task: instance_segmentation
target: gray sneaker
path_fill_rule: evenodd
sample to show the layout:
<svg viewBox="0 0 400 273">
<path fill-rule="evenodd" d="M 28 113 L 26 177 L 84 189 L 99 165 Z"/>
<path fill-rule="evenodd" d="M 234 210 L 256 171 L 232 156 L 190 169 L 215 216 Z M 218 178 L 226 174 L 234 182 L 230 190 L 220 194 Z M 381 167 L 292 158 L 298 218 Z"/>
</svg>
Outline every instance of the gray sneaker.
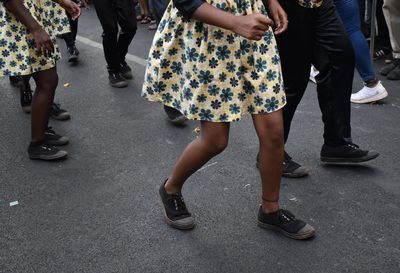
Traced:
<svg viewBox="0 0 400 273">
<path fill-rule="evenodd" d="M 164 186 L 165 182 L 160 186 L 159 193 L 164 209 L 164 216 L 167 224 L 177 229 L 186 230 L 194 228 L 194 221 L 191 215 L 188 211 L 185 204 L 184 200 L 181 194 L 168 194 L 165 190 Z"/>
</svg>

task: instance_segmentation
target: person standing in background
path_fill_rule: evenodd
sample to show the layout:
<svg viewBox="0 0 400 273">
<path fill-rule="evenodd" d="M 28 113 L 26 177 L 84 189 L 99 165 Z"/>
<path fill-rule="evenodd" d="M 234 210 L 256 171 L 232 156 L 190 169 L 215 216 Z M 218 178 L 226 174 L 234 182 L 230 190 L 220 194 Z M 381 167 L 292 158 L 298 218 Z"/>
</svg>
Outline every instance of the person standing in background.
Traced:
<svg viewBox="0 0 400 273">
<path fill-rule="evenodd" d="M 384 0 L 383 10 L 388 27 L 389 31 L 391 44 L 393 52 L 393 62 L 387 66 L 383 67 L 380 73 L 385 76 L 390 80 L 400 80 L 400 0 Z"/>
<path fill-rule="evenodd" d="M 109 75 L 109 82 L 112 87 L 121 88 L 128 86 L 128 79 L 133 79 L 132 71 L 126 62 L 125 57 L 128 51 L 129 46 L 137 30 L 137 25 L 134 2 L 131 0 L 94 0 L 93 2 L 98 17 L 103 29 L 103 47 Z"/>
<path fill-rule="evenodd" d="M 351 95 L 351 102 L 356 103 L 368 103 L 380 100 L 388 96 L 388 94 L 385 88 L 380 81 L 376 78 L 367 42 L 361 31 L 361 27 L 359 19 L 359 9 L 357 0 L 334 0 L 334 3 L 344 25 L 353 47 L 355 55 L 355 62 L 356 68 L 360 75 L 364 83 L 364 87 L 356 93 Z"/>
</svg>

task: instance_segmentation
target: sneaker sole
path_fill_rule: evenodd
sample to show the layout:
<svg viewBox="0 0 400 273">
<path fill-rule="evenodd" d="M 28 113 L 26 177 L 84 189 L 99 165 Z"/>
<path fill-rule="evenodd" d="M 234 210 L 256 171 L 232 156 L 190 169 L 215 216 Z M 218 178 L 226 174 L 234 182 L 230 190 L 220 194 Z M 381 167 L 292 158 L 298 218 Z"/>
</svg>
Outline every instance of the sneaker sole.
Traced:
<svg viewBox="0 0 400 273">
<path fill-rule="evenodd" d="M 300 178 L 309 176 L 311 173 L 311 171 L 307 169 L 308 170 L 303 173 L 285 173 L 283 172 L 281 176 L 287 178 Z M 259 170 L 259 164 L 257 161 L 256 166 Z"/>
<path fill-rule="evenodd" d="M 289 238 L 297 240 L 306 240 L 311 238 L 315 236 L 315 230 L 313 230 L 307 233 L 301 234 L 295 234 L 289 233 L 282 229 L 274 225 L 271 225 L 261 222 L 257 219 L 257 225 L 260 227 L 264 229 L 273 230 L 278 232 Z"/>
<path fill-rule="evenodd" d="M 124 88 L 128 86 L 128 82 L 120 82 L 122 83 L 118 83 L 114 84 L 110 83 L 111 86 L 115 88 Z"/>
<path fill-rule="evenodd" d="M 72 63 L 76 63 L 78 60 L 78 56 L 74 57 L 70 57 L 68 60 L 68 62 Z"/>
<path fill-rule="evenodd" d="M 31 159 L 38 160 L 43 160 L 47 161 L 58 160 L 65 159 L 68 155 L 68 153 L 64 151 L 60 151 L 54 155 L 46 156 L 48 155 L 29 155 L 30 160 Z"/>
<path fill-rule="evenodd" d="M 72 117 L 68 114 L 64 114 L 66 115 L 58 115 L 60 116 L 51 115 L 51 119 L 52 118 L 56 120 L 63 121 L 68 120 Z"/>
<path fill-rule="evenodd" d="M 325 157 L 321 156 L 321 158 L 320 158 L 322 162 L 332 164 L 343 164 L 360 163 L 369 161 L 374 159 L 378 157 L 379 155 L 379 153 L 375 153 L 377 154 L 368 155 L 363 157 L 357 158 L 349 158 L 331 157 Z"/>
<path fill-rule="evenodd" d="M 31 113 L 31 106 L 22 106 L 23 113 L 24 112 L 28 114 Z"/>
<path fill-rule="evenodd" d="M 385 91 L 372 97 L 365 99 L 357 101 L 351 99 L 350 101 L 353 103 L 361 104 L 375 102 L 383 99 L 387 97 L 388 95 L 387 91 L 385 89 Z"/>
<path fill-rule="evenodd" d="M 194 223 L 191 225 L 182 225 L 178 224 L 170 219 L 168 217 L 164 208 L 164 204 L 163 206 L 163 210 L 164 218 L 167 224 L 172 227 L 181 230 L 188 230 L 193 229 L 195 225 Z M 161 196 L 159 195 L 162 205 L 163 204 Z"/>
<path fill-rule="evenodd" d="M 175 125 L 182 125 L 188 120 L 185 116 L 181 115 L 183 116 L 180 116 L 174 119 L 169 119 L 170 122 Z"/>
<path fill-rule="evenodd" d="M 132 72 L 127 72 L 121 75 L 123 76 L 123 77 L 128 80 L 132 80 L 133 79 L 133 75 Z"/>
</svg>

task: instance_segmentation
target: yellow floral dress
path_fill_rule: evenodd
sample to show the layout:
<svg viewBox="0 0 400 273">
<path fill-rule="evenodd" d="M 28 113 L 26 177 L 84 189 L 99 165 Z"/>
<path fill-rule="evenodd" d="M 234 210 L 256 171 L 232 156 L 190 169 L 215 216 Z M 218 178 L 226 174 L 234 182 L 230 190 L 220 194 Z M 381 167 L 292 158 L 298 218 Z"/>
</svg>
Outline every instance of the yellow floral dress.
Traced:
<svg viewBox="0 0 400 273">
<path fill-rule="evenodd" d="M 196 120 L 219 122 L 227 122 L 236 121 L 246 114 L 260 114 L 276 111 L 284 106 L 286 101 L 282 80 L 279 56 L 274 36 L 271 28 L 260 41 L 253 41 L 242 37 L 230 31 L 191 19 L 185 19 L 173 5 L 171 1 L 159 25 L 149 54 L 142 96 L 150 101 L 161 102 L 180 111 L 189 119 Z M 218 8 L 236 15 L 246 15 L 254 13 L 268 14 L 261 0 L 208 0 L 207 2 Z"/>
<path fill-rule="evenodd" d="M 40 51 L 36 50 L 35 42 L 32 36 L 23 24 L 16 19 L 13 14 L 6 10 L 6 9 L 0 1 L 0 76 L 8 76 L 29 75 L 36 72 L 49 69 L 55 67 L 57 61 L 61 56 L 56 41 L 56 35 L 69 32 L 69 22 L 64 10 L 57 4 L 49 0 L 24 0 L 24 4 L 31 14 L 51 37 L 55 46 L 55 52 L 49 57 L 45 57 Z"/>
</svg>

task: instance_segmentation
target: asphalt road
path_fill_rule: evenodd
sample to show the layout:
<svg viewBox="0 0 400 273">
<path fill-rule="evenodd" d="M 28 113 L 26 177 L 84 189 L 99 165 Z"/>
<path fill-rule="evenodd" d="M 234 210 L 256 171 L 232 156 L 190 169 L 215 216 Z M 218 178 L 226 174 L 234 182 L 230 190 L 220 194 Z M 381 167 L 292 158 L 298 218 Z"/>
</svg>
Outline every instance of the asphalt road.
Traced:
<svg viewBox="0 0 400 273">
<path fill-rule="evenodd" d="M 140 96 L 144 73 L 143 65 L 132 62 L 135 78 L 127 89 L 114 89 L 108 86 L 103 52 L 95 45 L 101 41 L 101 28 L 92 9 L 81 17 L 79 35 L 94 42 L 78 44 L 81 54 L 81 62 L 72 68 L 65 60 L 59 62 L 60 83 L 56 100 L 72 113 L 72 120 L 64 122 L 53 121 L 52 125 L 59 133 L 67 135 L 72 143 L 66 148 L 70 154 L 69 160 L 52 163 L 29 160 L 26 152 L 30 131 L 30 117 L 20 109 L 18 91 L 10 86 L 5 78 L 0 79 L 1 98 L 0 107 L 0 272 L 15 273 L 91 272 L 98 273 L 129 272 L 252 272 L 317 272 L 400 272 L 400 162 L 400 82 L 383 81 L 391 95 L 381 104 L 352 106 L 353 140 L 362 147 L 379 151 L 382 155 L 371 163 L 358 166 L 323 166 L 318 158 L 322 142 L 322 124 L 314 87 L 311 83 L 296 115 L 287 149 L 297 160 L 313 169 L 310 177 L 297 180 L 283 179 L 281 198 L 283 205 L 315 226 L 317 230 L 317 238 L 304 242 L 294 241 L 256 227 L 255 218 L 259 202 L 260 181 L 255 162 L 258 144 L 250 118 L 244 118 L 241 122 L 232 124 L 230 147 L 187 181 L 184 194 L 189 208 L 195 217 L 197 225 L 193 231 L 185 232 L 174 230 L 164 223 L 160 203 L 156 193 L 161 182 L 168 176 L 175 161 L 184 147 L 196 136 L 193 130 L 198 124 L 190 121 L 185 127 L 177 128 L 168 123 L 160 105 L 144 101 Z M 129 53 L 140 58 L 145 58 L 153 36 L 144 26 L 140 26 Z M 362 87 L 358 75 L 354 81 L 354 91 Z"/>
</svg>

